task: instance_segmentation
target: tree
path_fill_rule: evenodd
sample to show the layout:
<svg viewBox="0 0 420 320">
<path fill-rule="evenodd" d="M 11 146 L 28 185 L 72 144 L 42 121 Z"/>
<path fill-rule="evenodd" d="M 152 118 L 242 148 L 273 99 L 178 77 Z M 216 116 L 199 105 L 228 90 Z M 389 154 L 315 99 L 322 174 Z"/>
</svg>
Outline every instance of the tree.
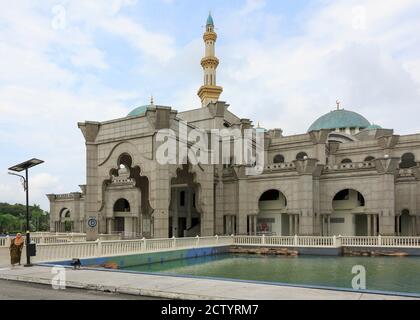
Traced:
<svg viewBox="0 0 420 320">
<path fill-rule="evenodd" d="M 23 232 L 26 227 L 26 206 L 21 204 L 16 204 L 12 205 L 7 203 L 0 203 L 0 233 L 4 233 L 7 232 L 12 233 L 19 232 Z M 39 205 L 34 205 L 29 207 L 31 226 L 30 224 L 31 231 L 49 231 L 49 213 L 42 210 Z"/>
</svg>

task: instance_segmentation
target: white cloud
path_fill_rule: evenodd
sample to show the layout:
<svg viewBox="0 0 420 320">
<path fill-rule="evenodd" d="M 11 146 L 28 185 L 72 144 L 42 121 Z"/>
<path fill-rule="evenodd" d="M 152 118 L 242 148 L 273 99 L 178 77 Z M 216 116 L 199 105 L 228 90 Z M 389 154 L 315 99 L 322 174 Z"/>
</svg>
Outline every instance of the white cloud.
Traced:
<svg viewBox="0 0 420 320">
<path fill-rule="evenodd" d="M 48 175 L 34 175 L 38 188 L 31 198 L 47 209 L 49 205 L 43 193 L 76 191 L 78 184 L 84 183 L 84 140 L 75 123 L 85 120 L 103 120 L 120 117 L 126 113 L 129 106 L 127 101 L 139 100 L 152 93 L 157 103 L 173 105 L 178 111 L 200 106 L 196 93 L 202 81 L 200 62 L 203 52 L 203 42 L 199 36 L 181 47 L 176 43 L 169 29 L 168 34 L 156 31 L 124 13 L 136 1 L 90 1 L 74 0 L 61 2 L 66 11 L 66 27 L 58 30 L 51 28 L 51 9 L 57 1 L 50 1 L 50 8 L 41 10 L 37 3 L 29 1 L 12 2 L 0 12 L 0 71 L 0 124 L 0 146 L 9 153 L 0 162 L 3 167 L 16 163 L 27 157 L 38 156 L 46 161 L 41 170 Z M 242 117 L 250 118 L 267 128 L 280 127 L 288 134 L 303 133 L 316 118 L 334 108 L 336 99 L 340 99 L 344 107 L 360 112 L 373 122 L 396 129 L 397 133 L 409 133 L 420 132 L 420 124 L 412 115 L 418 108 L 420 97 L 420 44 L 418 40 L 420 3 L 414 0 L 384 1 L 369 0 L 365 1 L 325 1 L 300 13 L 293 19 L 297 21 L 293 35 L 285 36 L 283 30 L 289 26 L 283 17 L 266 9 L 268 1 L 248 1 L 240 8 L 242 15 L 230 9 L 219 8 L 215 20 L 219 35 L 217 51 L 220 61 L 217 82 L 225 88 L 221 98 L 231 104 L 230 110 Z M 162 92 L 145 92 L 145 87 L 137 91 L 111 88 L 101 79 L 101 72 L 110 71 L 113 67 L 108 58 L 106 48 L 99 48 L 95 42 L 98 33 L 118 38 L 132 47 L 142 57 L 140 65 L 133 65 L 131 72 L 140 74 L 151 88 L 159 88 Z M 14 178 L 3 172 L 0 176 L 0 201 L 24 201 L 19 185 Z M 362 3 L 365 9 L 365 28 L 355 28 L 355 9 Z"/>
</svg>

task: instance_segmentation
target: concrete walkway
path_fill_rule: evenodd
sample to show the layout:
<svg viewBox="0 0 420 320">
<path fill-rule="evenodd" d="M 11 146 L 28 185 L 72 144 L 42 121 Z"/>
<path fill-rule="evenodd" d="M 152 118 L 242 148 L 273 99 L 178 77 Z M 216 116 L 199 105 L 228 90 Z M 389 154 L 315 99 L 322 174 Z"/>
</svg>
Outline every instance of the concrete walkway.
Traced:
<svg viewBox="0 0 420 320">
<path fill-rule="evenodd" d="M 322 300 L 385 300 L 406 299 L 410 298 L 396 296 L 339 291 L 303 288 L 273 285 L 211 279 L 204 279 L 143 274 L 138 274 L 121 272 L 90 270 L 78 270 L 66 269 L 66 283 L 67 287 L 146 296 L 162 298 L 190 300 L 199 299 L 236 300 L 234 299 L 255 300 L 265 299 L 272 300 L 305 300 L 309 299 Z M 51 267 L 35 266 L 30 268 L 18 267 L 0 268 L 0 279 L 13 280 L 50 285 L 54 275 L 51 272 Z"/>
</svg>

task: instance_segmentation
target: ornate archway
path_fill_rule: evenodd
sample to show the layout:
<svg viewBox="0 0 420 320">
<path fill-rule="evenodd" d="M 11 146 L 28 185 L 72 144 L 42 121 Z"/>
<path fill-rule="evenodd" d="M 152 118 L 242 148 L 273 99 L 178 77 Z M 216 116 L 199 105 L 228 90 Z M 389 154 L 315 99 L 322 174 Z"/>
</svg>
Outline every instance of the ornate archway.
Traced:
<svg viewBox="0 0 420 320">
<path fill-rule="evenodd" d="M 169 211 L 169 237 L 193 237 L 201 234 L 201 220 L 202 212 L 200 204 L 200 193 L 201 195 L 200 185 L 196 180 L 196 174 L 191 171 L 191 165 L 185 164 L 178 168 L 174 177 L 171 178 L 171 183 Z"/>
<path fill-rule="evenodd" d="M 321 229 L 322 235 L 363 236 L 377 234 L 379 226 L 378 215 L 367 215 L 365 210 L 366 202 L 364 195 L 356 189 L 350 188 L 345 188 L 336 192 L 331 202 L 332 208 L 332 214 L 326 216 L 322 216 Z"/>
<path fill-rule="evenodd" d="M 290 232 L 290 224 L 289 217 L 287 214 L 287 198 L 279 189 L 270 189 L 263 192 L 260 196 L 258 202 L 258 215 L 248 215 L 247 228 L 248 234 L 254 234 L 261 235 L 259 234 L 272 235 L 288 235 Z"/>
</svg>

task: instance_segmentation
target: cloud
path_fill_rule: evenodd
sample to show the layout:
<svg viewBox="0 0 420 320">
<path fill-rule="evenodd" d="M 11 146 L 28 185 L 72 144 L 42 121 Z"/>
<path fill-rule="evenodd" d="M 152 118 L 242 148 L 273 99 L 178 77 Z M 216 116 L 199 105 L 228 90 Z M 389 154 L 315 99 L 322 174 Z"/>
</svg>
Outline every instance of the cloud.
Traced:
<svg viewBox="0 0 420 320">
<path fill-rule="evenodd" d="M 241 15 L 247 15 L 257 10 L 264 8 L 266 4 L 266 0 L 246 0 L 246 2 L 244 6 L 240 12 Z"/>
<path fill-rule="evenodd" d="M 9 3 L 0 13 L 0 151 L 0 167 L 4 168 L 34 156 L 47 160 L 44 165 L 33 169 L 35 190 L 30 199 L 48 210 L 48 203 L 44 194 L 77 191 L 77 185 L 85 182 L 85 148 L 82 135 L 76 125 L 77 121 L 92 120 L 100 121 L 124 116 L 131 106 L 148 101 L 150 93 L 154 95 L 156 103 L 170 105 L 179 110 L 197 108 L 201 105 L 196 93 L 203 79 L 200 61 L 204 51 L 201 31 L 190 18 L 204 9 L 194 1 L 187 3 L 169 1 L 153 4 L 153 11 L 146 12 L 146 1 L 103 1 L 65 0 L 58 2 L 65 10 L 64 28 L 52 28 L 59 11 L 52 10 L 58 1 L 35 2 L 22 0 Z M 268 128 L 283 128 L 285 134 L 304 133 L 316 118 L 334 108 L 336 99 L 341 99 L 343 107 L 359 112 L 378 125 L 395 128 L 398 134 L 420 132 L 420 124 L 412 115 L 418 108 L 420 97 L 420 44 L 418 40 L 420 2 L 413 0 L 391 1 L 329 1 L 325 0 L 293 10 L 275 1 L 222 2 L 214 16 L 218 33 L 217 54 L 220 60 L 217 83 L 225 88 L 221 98 L 230 104 L 230 110 L 242 118 L 250 118 Z M 0 201 L 24 201 L 19 183 L 3 170 L 0 174 Z M 173 27 L 167 30 L 161 28 L 162 22 Z M 162 21 L 163 17 L 170 17 L 174 21 Z"/>
</svg>

